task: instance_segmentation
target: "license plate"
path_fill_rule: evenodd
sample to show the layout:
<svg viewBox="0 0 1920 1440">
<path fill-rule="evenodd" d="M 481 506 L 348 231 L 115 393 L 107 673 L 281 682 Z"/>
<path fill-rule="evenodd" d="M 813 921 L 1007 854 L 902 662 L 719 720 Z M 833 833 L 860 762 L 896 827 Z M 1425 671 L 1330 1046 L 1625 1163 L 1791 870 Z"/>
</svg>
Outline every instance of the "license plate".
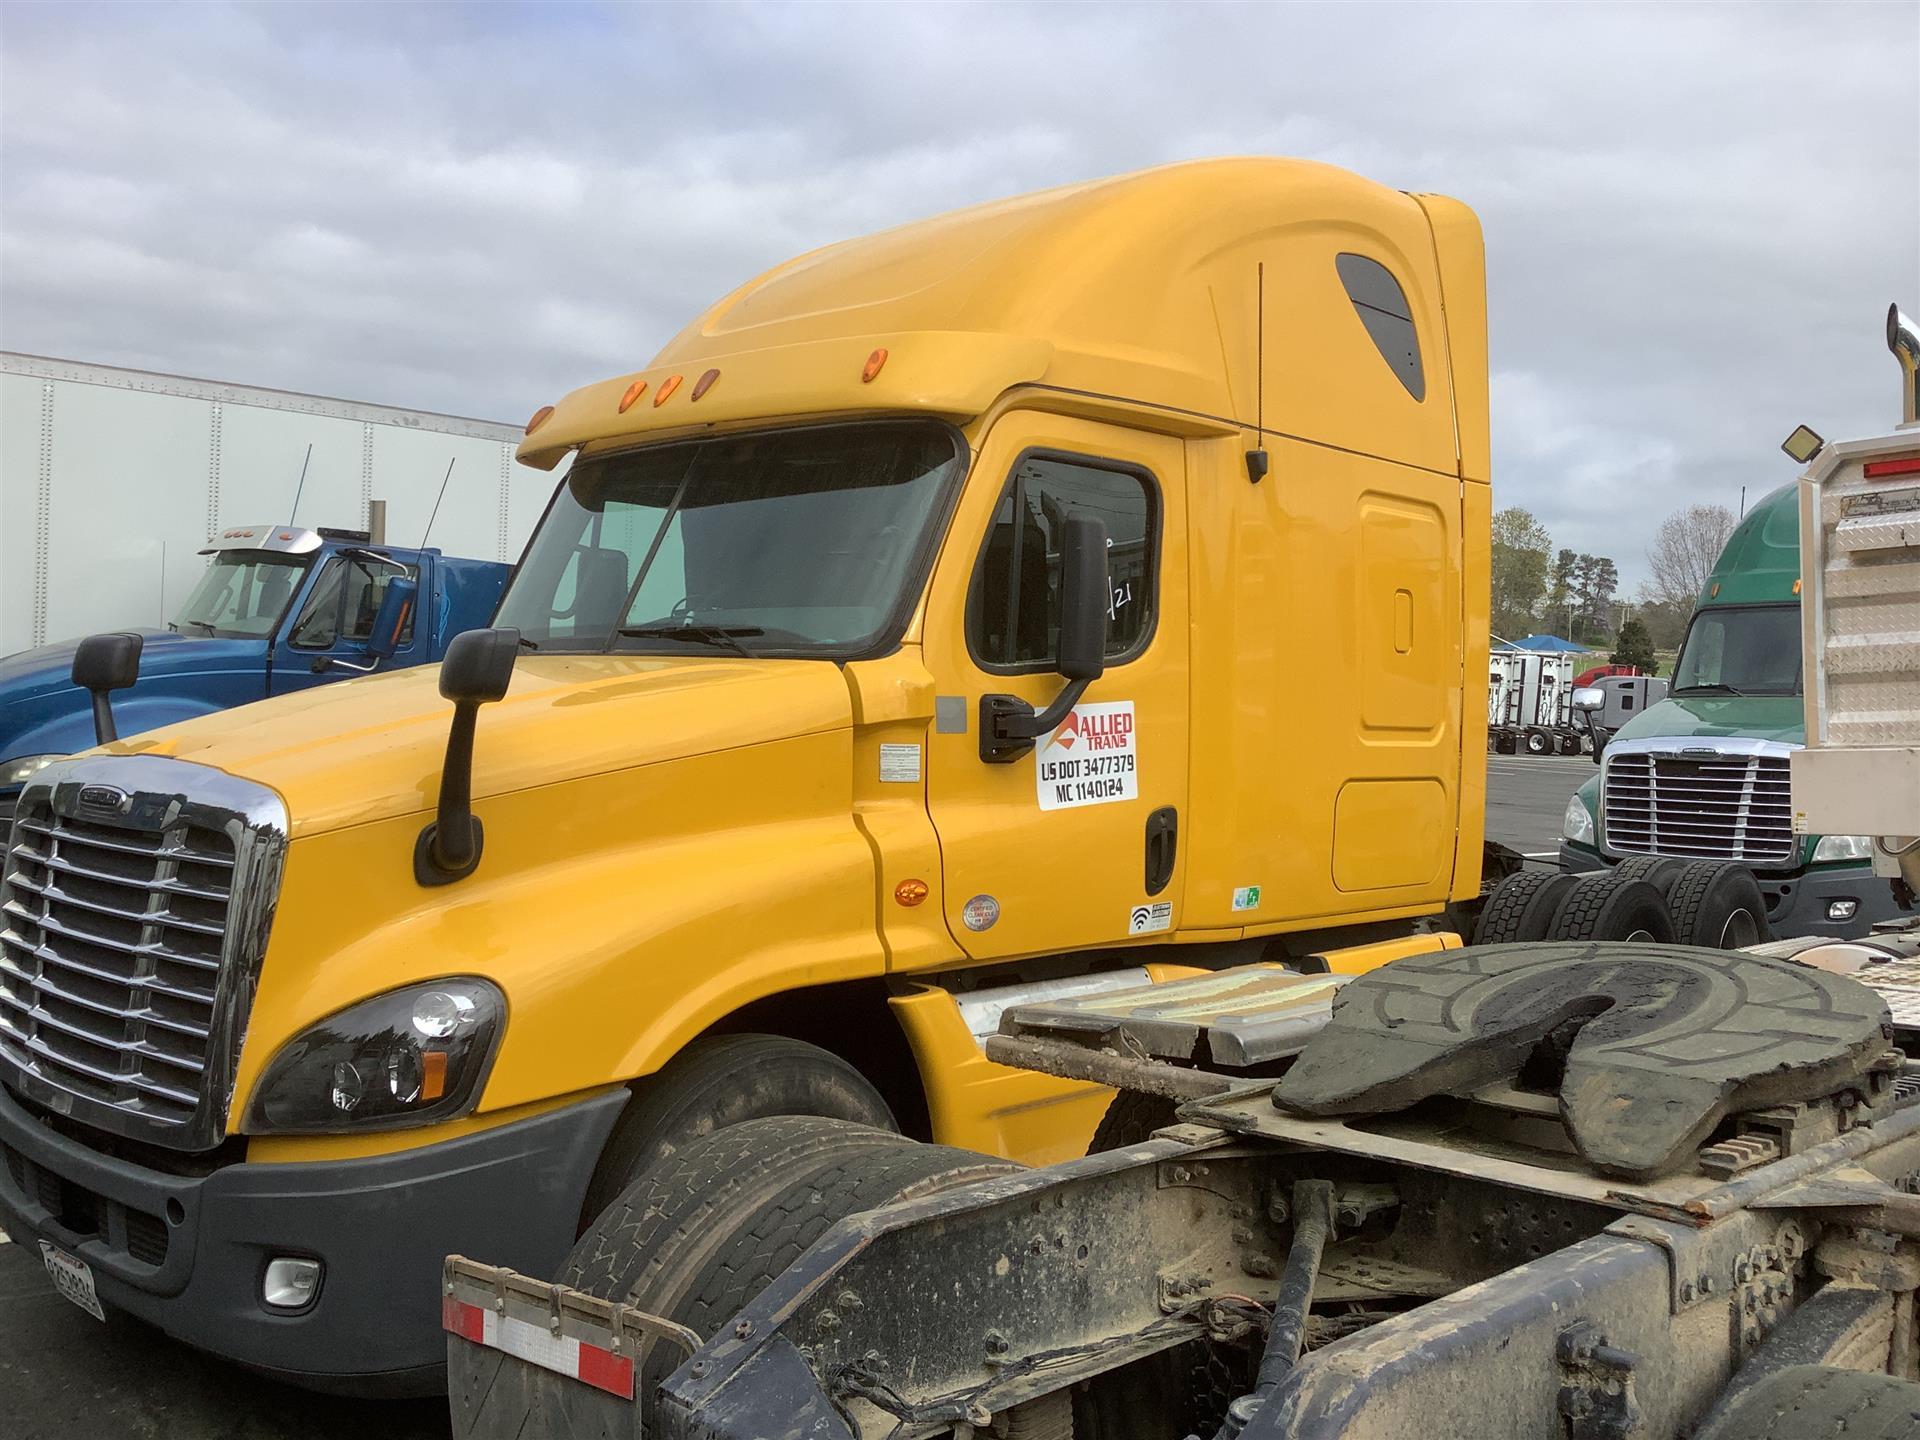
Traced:
<svg viewBox="0 0 1920 1440">
<path fill-rule="evenodd" d="M 42 1240 L 40 1246 L 46 1268 L 58 1292 L 73 1303 L 103 1322 L 106 1317 L 98 1298 L 90 1266 L 82 1260 Z"/>
</svg>

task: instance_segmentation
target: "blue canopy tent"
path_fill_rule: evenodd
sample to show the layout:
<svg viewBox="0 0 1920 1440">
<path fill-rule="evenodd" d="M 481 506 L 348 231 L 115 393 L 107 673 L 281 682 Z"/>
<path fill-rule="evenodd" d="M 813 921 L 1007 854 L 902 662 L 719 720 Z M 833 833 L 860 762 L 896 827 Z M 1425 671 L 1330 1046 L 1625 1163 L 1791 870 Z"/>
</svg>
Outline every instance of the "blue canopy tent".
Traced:
<svg viewBox="0 0 1920 1440">
<path fill-rule="evenodd" d="M 1537 652 L 1560 653 L 1587 653 L 1591 648 L 1556 636 L 1539 634 L 1527 637 L 1516 643 L 1516 648 Z"/>
</svg>

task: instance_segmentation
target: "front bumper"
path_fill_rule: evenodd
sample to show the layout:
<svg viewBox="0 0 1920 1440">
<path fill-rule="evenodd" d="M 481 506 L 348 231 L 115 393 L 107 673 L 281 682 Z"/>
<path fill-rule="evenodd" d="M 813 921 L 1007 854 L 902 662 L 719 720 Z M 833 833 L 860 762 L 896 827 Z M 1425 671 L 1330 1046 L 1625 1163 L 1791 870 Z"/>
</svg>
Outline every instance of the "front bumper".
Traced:
<svg viewBox="0 0 1920 1440">
<path fill-rule="evenodd" d="M 226 1165 L 202 1176 L 176 1175 L 98 1153 L 49 1126 L 0 1086 L 0 1221 L 17 1243 L 45 1239 L 90 1264 L 101 1300 L 190 1345 L 309 1388 L 382 1395 L 429 1394 L 442 1390 L 446 1347 L 440 1328 L 439 1279 L 444 1256 L 460 1252 L 536 1275 L 552 1274 L 572 1245 L 589 1177 L 628 1092 L 615 1090 L 550 1112 L 456 1139 L 375 1157 L 314 1163 Z M 270 1312 L 260 1297 L 268 1259 L 280 1254 L 318 1258 L 325 1267 L 317 1296 L 301 1313 Z"/>
<path fill-rule="evenodd" d="M 1754 873 L 1767 905 L 1769 927 L 1775 937 L 1786 938 L 1809 936 L 1848 939 L 1864 937 L 1876 921 L 1911 915 L 1894 901 L 1891 880 L 1873 875 L 1870 863 L 1857 866 L 1826 865 L 1786 874 Z M 1561 871 L 1572 873 L 1609 869 L 1612 862 L 1585 846 L 1562 840 L 1559 853 Z M 1844 922 L 1827 918 L 1830 904 L 1846 899 L 1856 902 L 1856 912 Z"/>
</svg>

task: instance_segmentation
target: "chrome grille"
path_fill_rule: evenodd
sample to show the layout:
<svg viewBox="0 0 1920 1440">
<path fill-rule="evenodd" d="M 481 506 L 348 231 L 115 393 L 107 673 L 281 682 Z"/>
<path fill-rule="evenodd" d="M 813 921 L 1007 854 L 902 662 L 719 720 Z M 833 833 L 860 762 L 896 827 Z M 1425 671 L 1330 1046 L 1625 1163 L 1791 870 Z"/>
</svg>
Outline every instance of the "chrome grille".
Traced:
<svg viewBox="0 0 1920 1440">
<path fill-rule="evenodd" d="M 1616 742 L 1605 749 L 1602 804 L 1603 848 L 1617 854 L 1647 854 L 1762 864 L 1790 862 L 1797 844 L 1791 828 L 1788 745 L 1746 740 L 1706 746 L 1652 740 Z"/>
<path fill-rule="evenodd" d="M 90 757 L 43 770 L 20 796 L 0 881 L 0 1076 L 41 1104 L 108 1129 L 180 1148 L 205 1148 L 220 1140 L 238 1051 L 277 886 L 285 830 L 276 798 L 214 770 L 156 757 Z"/>
<path fill-rule="evenodd" d="M 233 872 L 234 842 L 224 833 L 184 824 L 155 833 L 57 816 L 48 797 L 17 812 L 0 910 L 0 1054 L 22 1068 L 32 1065 L 67 1089 L 174 1124 L 186 1123 L 199 1103 L 199 1079 L 205 1068 Z"/>
</svg>

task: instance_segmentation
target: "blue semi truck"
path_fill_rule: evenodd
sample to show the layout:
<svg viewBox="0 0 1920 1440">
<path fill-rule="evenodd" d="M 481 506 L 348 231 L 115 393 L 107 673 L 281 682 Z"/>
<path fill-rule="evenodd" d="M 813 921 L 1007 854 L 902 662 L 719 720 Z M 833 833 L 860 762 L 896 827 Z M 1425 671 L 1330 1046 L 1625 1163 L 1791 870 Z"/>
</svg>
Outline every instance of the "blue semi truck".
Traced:
<svg viewBox="0 0 1920 1440">
<path fill-rule="evenodd" d="M 164 629 L 138 633 L 138 669 L 131 686 L 112 701 L 112 722 L 122 736 L 350 676 L 438 661 L 453 636 L 488 622 L 511 569 L 505 564 L 444 556 L 440 551 L 374 545 L 362 531 L 259 525 L 225 528 L 210 541 L 208 569 Z M 44 765 L 97 743 L 92 695 L 71 679 L 76 641 L 35 648 L 0 659 L 0 836 L 24 782 Z"/>
</svg>

